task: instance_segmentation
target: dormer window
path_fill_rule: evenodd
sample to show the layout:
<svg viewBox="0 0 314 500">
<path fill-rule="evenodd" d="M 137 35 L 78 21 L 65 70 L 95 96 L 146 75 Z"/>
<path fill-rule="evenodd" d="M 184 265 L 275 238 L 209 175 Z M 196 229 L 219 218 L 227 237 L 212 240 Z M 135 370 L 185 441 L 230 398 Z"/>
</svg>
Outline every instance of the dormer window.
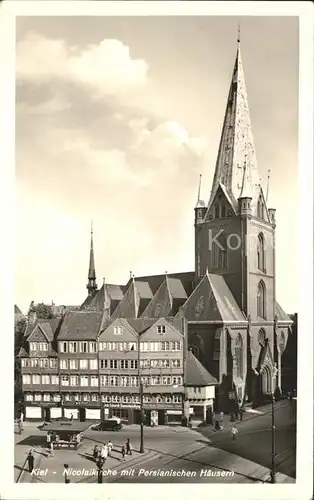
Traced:
<svg viewBox="0 0 314 500">
<path fill-rule="evenodd" d="M 39 346 L 39 350 L 42 351 L 47 351 L 48 349 L 48 344 L 46 343 L 40 343 Z"/>
<path fill-rule="evenodd" d="M 37 343 L 31 342 L 30 343 L 30 351 L 36 351 L 37 349 Z"/>
<path fill-rule="evenodd" d="M 68 343 L 66 342 L 62 342 L 60 343 L 61 351 L 61 352 L 65 352 L 64 353 L 68 352 Z"/>
<path fill-rule="evenodd" d="M 122 335 L 123 333 L 122 327 L 120 326 L 114 326 L 114 335 Z"/>
<path fill-rule="evenodd" d="M 164 325 L 158 325 L 157 328 L 157 333 L 160 334 L 165 334 L 166 332 L 166 326 Z"/>
</svg>

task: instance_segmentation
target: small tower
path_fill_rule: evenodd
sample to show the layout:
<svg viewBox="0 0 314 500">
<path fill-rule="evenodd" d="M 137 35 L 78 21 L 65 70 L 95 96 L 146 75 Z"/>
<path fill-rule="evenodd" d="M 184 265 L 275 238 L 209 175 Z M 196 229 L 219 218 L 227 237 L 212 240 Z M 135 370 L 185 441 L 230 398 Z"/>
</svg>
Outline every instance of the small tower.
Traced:
<svg viewBox="0 0 314 500">
<path fill-rule="evenodd" d="M 86 287 L 87 287 L 88 293 L 89 296 L 93 294 L 97 289 L 96 277 L 95 266 L 94 254 L 93 241 L 93 226 L 91 222 L 91 236 L 90 255 L 89 264 L 88 279 L 88 283 Z"/>
<path fill-rule="evenodd" d="M 268 211 L 270 221 L 274 229 L 275 229 L 276 225 L 276 209 L 272 208 L 269 208 Z M 267 190 L 266 201 L 267 205 L 272 204 L 272 200 L 269 202 L 270 181 L 270 171 L 269 169 L 268 174 Z"/>
<path fill-rule="evenodd" d="M 251 219 L 252 213 L 251 203 L 252 201 L 252 195 L 249 182 L 248 175 L 249 170 L 247 167 L 247 156 L 245 155 L 243 174 L 242 187 L 240 195 L 238 199 L 239 213 L 241 217 L 246 216 Z"/>
<path fill-rule="evenodd" d="M 203 220 L 205 216 L 206 212 L 207 209 L 204 201 L 200 199 L 201 185 L 202 175 L 200 174 L 199 178 L 199 182 L 198 195 L 196 205 L 194 209 L 195 213 L 195 225 L 201 223 Z"/>
</svg>

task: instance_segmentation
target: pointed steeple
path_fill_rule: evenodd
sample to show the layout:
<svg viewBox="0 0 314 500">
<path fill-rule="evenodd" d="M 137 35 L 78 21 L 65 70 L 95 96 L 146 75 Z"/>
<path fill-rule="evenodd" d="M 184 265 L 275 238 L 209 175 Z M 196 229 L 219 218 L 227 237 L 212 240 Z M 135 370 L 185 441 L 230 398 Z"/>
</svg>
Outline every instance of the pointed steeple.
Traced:
<svg viewBox="0 0 314 500">
<path fill-rule="evenodd" d="M 267 185 L 266 199 L 266 203 L 268 203 L 269 190 L 270 178 L 270 170 L 268 170 Z"/>
<path fill-rule="evenodd" d="M 88 279 L 88 283 L 87 285 L 88 295 L 92 295 L 95 290 L 96 292 L 97 288 L 96 279 L 95 262 L 94 258 L 93 237 L 93 224 L 91 221 L 91 233 L 90 254 L 89 264 Z"/>
<path fill-rule="evenodd" d="M 224 186 L 232 202 L 234 209 L 237 210 L 237 201 L 241 193 L 243 185 L 245 162 L 246 158 L 246 180 L 247 188 L 251 190 L 254 194 L 254 199 L 259 188 L 260 180 L 257 165 L 256 154 L 250 120 L 248 102 L 241 57 L 240 42 L 240 33 L 238 30 L 237 47 L 237 52 L 229 92 L 219 147 L 215 170 L 211 194 L 208 206 L 208 213 L 215 196 L 220 183 Z"/>
<path fill-rule="evenodd" d="M 201 208 L 205 207 L 205 203 L 201 198 L 201 190 L 202 174 L 200 174 L 199 177 L 199 182 L 198 193 L 197 200 L 195 208 Z"/>
</svg>

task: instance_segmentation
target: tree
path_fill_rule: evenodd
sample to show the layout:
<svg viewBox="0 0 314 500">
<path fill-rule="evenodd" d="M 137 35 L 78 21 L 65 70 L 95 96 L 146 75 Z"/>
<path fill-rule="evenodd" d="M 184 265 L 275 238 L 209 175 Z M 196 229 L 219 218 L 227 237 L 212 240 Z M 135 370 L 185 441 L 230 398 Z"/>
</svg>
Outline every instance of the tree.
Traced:
<svg viewBox="0 0 314 500">
<path fill-rule="evenodd" d="M 37 319 L 51 319 L 54 317 L 53 312 L 52 306 L 47 304 L 41 303 L 35 305 L 34 302 L 31 302 L 28 314 L 28 316 L 35 311 Z"/>
<path fill-rule="evenodd" d="M 18 357 L 19 352 L 24 342 L 24 336 L 27 324 L 26 318 L 22 318 L 22 319 L 18 321 L 15 325 L 14 340 L 14 397 L 16 401 L 21 398 L 22 394 L 21 371 L 20 359 Z"/>
</svg>

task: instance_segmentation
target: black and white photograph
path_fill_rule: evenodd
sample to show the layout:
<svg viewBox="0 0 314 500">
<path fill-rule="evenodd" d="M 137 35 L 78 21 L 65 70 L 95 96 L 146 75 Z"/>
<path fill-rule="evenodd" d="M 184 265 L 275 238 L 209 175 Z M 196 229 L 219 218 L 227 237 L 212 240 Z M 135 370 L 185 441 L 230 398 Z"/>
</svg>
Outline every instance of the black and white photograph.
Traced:
<svg viewBox="0 0 314 500">
<path fill-rule="evenodd" d="M 12 356 L 4 366 L 15 375 L 1 409 L 12 404 L 7 433 L 14 426 L 12 465 L 16 490 L 37 492 L 46 485 L 51 498 L 59 498 L 53 489 L 92 486 L 94 498 L 119 498 L 139 484 L 149 487 L 144 495 L 153 498 L 155 485 L 193 487 L 186 496 L 210 493 L 205 487 L 276 484 L 287 492 L 279 498 L 309 498 L 313 455 L 313 385 L 312 320 L 303 316 L 307 298 L 313 310 L 312 284 L 301 281 L 301 275 L 312 279 L 311 236 L 305 236 L 303 250 L 300 241 L 304 179 L 314 160 L 303 156 L 301 98 L 301 14 L 282 13 L 253 15 L 239 6 L 239 11 L 210 13 L 211 2 L 182 2 L 151 2 L 161 8 L 149 15 L 147 2 L 122 2 L 110 11 L 95 12 L 97 1 L 88 13 L 86 2 L 49 2 L 72 5 L 72 15 L 43 8 L 16 15 L 14 39 L 14 204 L 13 307 Z M 308 186 L 309 206 L 313 207 L 312 186 Z M 313 208 L 306 223 L 311 233 Z M 303 480 L 305 496 L 296 496 Z M 260 495 L 276 495 L 269 486 Z M 300 269 L 308 263 L 308 276 Z M 116 491 L 121 484 L 130 489 Z"/>
</svg>

